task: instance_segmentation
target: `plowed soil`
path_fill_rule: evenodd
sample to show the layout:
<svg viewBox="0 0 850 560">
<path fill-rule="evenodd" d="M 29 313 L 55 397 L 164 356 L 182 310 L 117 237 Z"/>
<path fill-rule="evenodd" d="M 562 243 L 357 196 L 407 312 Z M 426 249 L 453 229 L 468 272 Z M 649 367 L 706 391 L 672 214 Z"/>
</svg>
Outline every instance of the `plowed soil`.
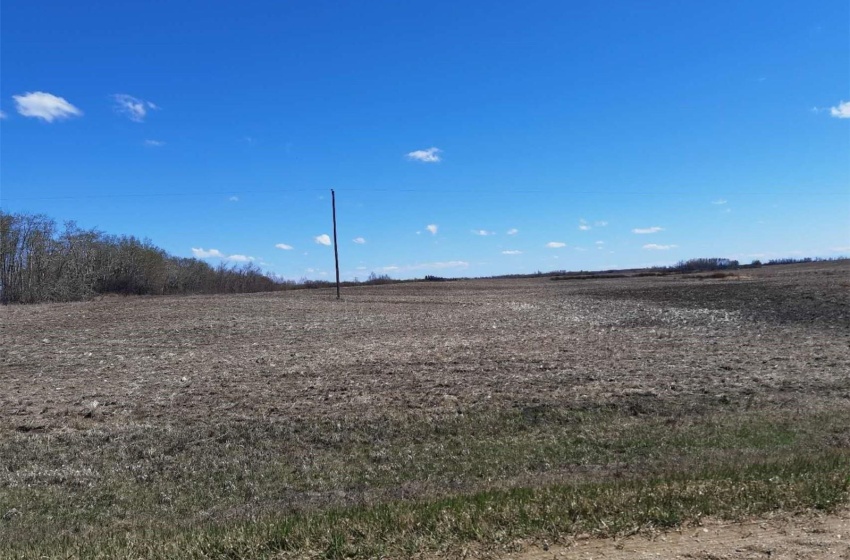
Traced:
<svg viewBox="0 0 850 560">
<path fill-rule="evenodd" d="M 767 267 L 720 280 L 681 276 L 556 282 L 545 279 L 416 283 L 346 289 L 340 302 L 329 291 L 309 290 L 253 295 L 144 298 L 109 297 L 93 302 L 6 307 L 0 310 L 2 321 L 2 428 L 25 431 L 66 428 L 70 420 L 99 425 L 129 422 L 201 422 L 229 417 L 363 415 L 394 409 L 440 415 L 470 408 L 535 403 L 568 403 L 583 406 L 629 401 L 638 411 L 662 407 L 667 400 L 686 401 L 695 407 L 722 401 L 756 401 L 811 406 L 820 401 L 850 402 L 850 264 L 817 264 Z"/>
<path fill-rule="evenodd" d="M 0 314 L 0 438 L 25 448 L 45 434 L 94 433 L 103 438 L 142 426 L 203 432 L 205 426 L 371 422 L 396 418 L 435 423 L 480 411 L 520 410 L 531 415 L 545 409 L 616 410 L 638 415 L 680 413 L 698 415 L 716 410 L 850 410 L 850 261 L 744 269 L 724 278 L 696 275 L 553 281 L 547 278 L 410 283 L 347 288 L 338 302 L 331 290 L 303 290 L 251 295 L 171 297 L 108 297 L 89 302 L 2 307 Z M 768 558 L 847 557 L 847 513 L 810 521 L 827 533 L 795 533 L 793 518 L 764 534 L 793 534 L 767 553 L 759 552 L 758 524 L 708 527 L 712 545 L 697 544 L 684 532 L 659 539 L 588 543 L 559 550 L 568 557 Z M 29 465 L 0 469 L 0 489 L 28 484 L 88 484 L 84 471 L 37 473 Z M 328 492 L 330 503 L 356 503 L 364 497 L 349 489 L 342 499 Z M 813 534 L 824 535 L 827 549 L 798 544 Z M 836 433 L 836 446 L 850 446 L 846 433 Z M 386 495 L 408 497 L 400 488 Z"/>
</svg>

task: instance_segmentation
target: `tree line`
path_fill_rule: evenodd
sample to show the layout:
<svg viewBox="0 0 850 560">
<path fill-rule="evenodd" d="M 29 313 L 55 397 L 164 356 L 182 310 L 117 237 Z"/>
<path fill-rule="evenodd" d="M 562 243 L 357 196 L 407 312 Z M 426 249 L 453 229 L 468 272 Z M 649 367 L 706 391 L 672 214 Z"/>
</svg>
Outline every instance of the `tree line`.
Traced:
<svg viewBox="0 0 850 560">
<path fill-rule="evenodd" d="M 84 300 L 99 294 L 155 295 L 176 294 L 242 293 L 280 290 L 293 287 L 295 282 L 264 274 L 257 265 L 250 263 L 239 266 L 229 266 L 223 262 L 215 267 L 197 259 L 172 256 L 146 239 L 141 240 L 133 236 L 109 235 L 99 231 L 81 229 L 73 222 L 67 222 L 60 228 L 54 220 L 43 215 L 5 213 L 0 210 L 0 303 L 34 303 Z"/>
<path fill-rule="evenodd" d="M 809 257 L 803 258 L 777 258 L 769 260 L 764 263 L 760 260 L 754 260 L 749 264 L 741 264 L 738 260 L 734 260 L 725 258 L 700 258 L 683 261 L 678 262 L 672 269 L 679 272 L 688 272 L 711 271 L 745 268 L 757 268 L 763 266 L 784 265 L 817 262 L 825 262 L 843 260 L 844 257 L 829 258 Z"/>
</svg>

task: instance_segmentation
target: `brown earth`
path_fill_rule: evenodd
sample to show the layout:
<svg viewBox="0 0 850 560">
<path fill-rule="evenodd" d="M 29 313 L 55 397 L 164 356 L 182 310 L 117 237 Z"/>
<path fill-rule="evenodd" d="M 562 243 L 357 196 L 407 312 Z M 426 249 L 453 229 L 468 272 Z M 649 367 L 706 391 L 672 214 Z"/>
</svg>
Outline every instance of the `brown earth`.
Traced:
<svg viewBox="0 0 850 560">
<path fill-rule="evenodd" d="M 850 559 L 850 512 L 845 510 L 834 515 L 780 515 L 767 518 L 733 523 L 716 520 L 703 520 L 700 526 L 683 528 L 677 531 L 661 532 L 649 536 L 637 535 L 614 539 L 602 539 L 576 538 L 566 546 L 538 544 L 521 553 L 494 554 L 492 557 L 504 560 L 596 560 L 600 559 L 617 560 L 681 559 L 698 560 L 754 560 L 759 559 L 782 560 Z"/>
<path fill-rule="evenodd" d="M 0 428 L 19 430 L 61 430 L 70 426 L 123 424 L 129 422 L 202 422 L 226 418 L 361 416 L 396 410 L 438 416 L 479 408 L 556 404 L 587 406 L 625 403 L 642 413 L 676 400 L 697 408 L 723 402 L 810 406 L 819 402 L 850 403 L 850 385 L 846 365 L 850 359 L 850 264 L 818 263 L 806 266 L 765 267 L 738 277 L 715 280 L 676 277 L 554 282 L 544 279 L 420 283 L 346 289 L 342 301 L 335 301 L 330 291 L 295 291 L 260 295 L 106 298 L 93 302 L 6 307 L 0 310 L 2 383 Z"/>
<path fill-rule="evenodd" d="M 26 485 L 87 487 L 101 476 L 84 465 L 103 446 L 146 430 L 180 430 L 202 439 L 181 441 L 177 452 L 188 454 L 203 438 L 219 440 L 232 429 L 248 442 L 257 425 L 273 433 L 280 426 L 370 425 L 375 438 L 402 421 L 435 423 L 490 411 L 519 410 L 531 420 L 545 410 L 618 410 L 638 417 L 656 415 L 677 419 L 728 410 L 850 411 L 850 261 L 755 268 L 726 277 L 676 276 L 552 281 L 547 278 L 410 283 L 345 289 L 339 302 L 328 289 L 249 295 L 172 297 L 109 297 L 90 302 L 0 307 L 0 440 L 19 457 L 0 457 L 0 489 Z M 423 480 L 373 494 L 354 486 L 343 491 L 284 493 L 289 508 L 305 503 L 342 505 L 432 495 Z M 759 524 L 706 527 L 728 546 L 715 558 L 752 558 L 727 547 L 740 541 L 750 526 L 757 535 L 794 534 L 785 551 L 797 555 L 793 518 L 768 521 L 764 532 Z M 83 453 L 69 468 L 67 456 L 40 470 L 30 462 L 53 437 L 79 434 Z M 334 446 L 340 441 L 329 431 L 302 445 L 297 427 L 284 433 L 293 440 L 279 450 L 302 476 L 318 443 Z M 494 488 L 568 479 L 588 465 L 546 466 L 487 485 Z M 663 540 L 634 537 L 616 542 L 592 541 L 560 550 L 569 554 L 615 554 L 629 546 L 667 546 Z M 652 549 L 662 557 L 712 558 L 685 531 L 664 536 L 673 548 Z M 219 517 L 240 516 L 279 507 L 280 501 L 222 508 Z M 811 518 L 804 527 L 823 523 L 845 542 L 847 513 L 835 517 Z M 152 459 L 140 449 L 138 460 L 169 468 L 167 449 Z M 621 475 L 625 465 L 591 465 L 599 475 Z M 836 431 L 830 446 L 850 447 L 847 431 Z M 445 491 L 474 491 L 485 483 L 467 481 Z M 844 555 L 837 536 L 825 539 Z"/>
</svg>

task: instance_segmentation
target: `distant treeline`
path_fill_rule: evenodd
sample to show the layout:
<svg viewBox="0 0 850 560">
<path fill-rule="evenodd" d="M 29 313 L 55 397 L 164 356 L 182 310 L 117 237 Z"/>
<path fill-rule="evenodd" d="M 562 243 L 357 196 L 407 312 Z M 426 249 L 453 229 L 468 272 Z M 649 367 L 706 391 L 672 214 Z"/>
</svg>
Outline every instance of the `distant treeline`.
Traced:
<svg viewBox="0 0 850 560">
<path fill-rule="evenodd" d="M 230 266 L 223 262 L 216 267 L 195 258 L 174 257 L 146 240 L 130 236 L 109 235 L 99 231 L 81 229 L 73 222 L 67 222 L 60 228 L 54 220 L 43 215 L 13 214 L 0 211 L 0 303 L 31 303 L 85 300 L 100 294 L 167 295 L 263 292 L 302 288 L 326 288 L 333 285 L 330 281 L 302 279 L 298 282 L 265 273 L 254 263 Z M 503 278 L 551 277 L 556 280 L 650 276 L 812 262 L 831 259 L 793 258 L 773 259 L 763 264 L 757 260 L 746 266 L 727 258 L 701 258 L 682 261 L 671 267 L 656 267 L 644 269 L 588 272 L 555 271 L 497 276 Z M 418 280 L 395 280 L 386 275 L 372 274 L 364 281 L 342 282 L 343 286 L 398 283 Z M 424 281 L 442 282 L 450 279 L 429 275 Z"/>
<path fill-rule="evenodd" d="M 726 258 L 696 258 L 691 260 L 681 261 L 672 267 L 673 271 L 682 272 L 691 272 L 710 271 L 736 269 L 740 267 L 739 261 Z"/>
<path fill-rule="evenodd" d="M 838 257 L 833 259 L 825 258 L 784 258 L 772 259 L 764 263 L 759 260 L 755 260 L 748 264 L 740 264 L 739 261 L 725 258 L 704 258 L 692 259 L 685 261 L 681 261 L 669 269 L 679 272 L 693 272 L 725 270 L 744 268 L 757 268 L 762 266 L 781 265 L 817 262 L 825 262 L 839 260 L 843 260 L 845 257 Z"/>
<path fill-rule="evenodd" d="M 660 266 L 642 269 L 614 270 L 592 272 L 584 271 L 571 272 L 563 271 L 558 271 L 547 273 L 538 272 L 535 276 L 551 276 L 552 280 L 608 279 L 630 277 L 661 276 L 705 272 L 713 272 L 755 268 L 765 266 L 843 260 L 844 256 L 832 259 L 826 258 L 789 258 L 773 259 L 763 263 L 759 260 L 755 260 L 748 264 L 742 264 L 737 260 L 725 258 L 698 258 L 681 261 L 670 267 Z"/>
</svg>

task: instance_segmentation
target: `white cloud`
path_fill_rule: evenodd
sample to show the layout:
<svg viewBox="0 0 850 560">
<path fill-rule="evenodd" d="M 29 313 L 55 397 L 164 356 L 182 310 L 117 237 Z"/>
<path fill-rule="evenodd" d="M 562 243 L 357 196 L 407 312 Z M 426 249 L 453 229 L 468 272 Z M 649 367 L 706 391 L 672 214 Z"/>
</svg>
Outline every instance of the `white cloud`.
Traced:
<svg viewBox="0 0 850 560">
<path fill-rule="evenodd" d="M 328 234 L 322 234 L 321 235 L 314 237 L 314 239 L 315 243 L 327 246 L 331 246 L 331 240 Z"/>
<path fill-rule="evenodd" d="M 591 226 L 590 222 L 584 219 L 580 219 L 578 229 L 582 231 L 588 231 L 594 227 L 604 227 L 608 226 L 608 221 L 602 220 L 594 221 Z"/>
<path fill-rule="evenodd" d="M 366 242 L 365 238 L 361 237 L 357 237 L 353 239 L 353 242 L 357 244 L 365 244 Z"/>
<path fill-rule="evenodd" d="M 483 236 L 495 235 L 495 232 L 481 229 L 479 230 L 472 230 L 472 233 L 476 235 Z"/>
<path fill-rule="evenodd" d="M 657 226 L 653 226 L 648 228 L 636 228 L 632 230 L 633 233 L 638 234 L 650 234 L 659 232 L 664 230 L 664 228 Z"/>
<path fill-rule="evenodd" d="M 511 228 L 505 233 L 508 235 L 514 235 L 518 234 L 519 230 L 516 228 Z"/>
<path fill-rule="evenodd" d="M 596 245 L 604 245 L 605 243 L 605 242 L 600 240 L 595 242 Z"/>
<path fill-rule="evenodd" d="M 203 248 L 191 248 L 192 252 L 195 257 L 203 259 L 206 258 L 225 258 L 226 256 L 217 249 L 204 250 Z"/>
<path fill-rule="evenodd" d="M 425 229 L 431 233 L 432 235 L 436 235 L 436 234 L 438 230 L 438 225 L 434 224 L 428 224 Z"/>
<path fill-rule="evenodd" d="M 649 244 L 643 245 L 643 249 L 650 250 L 667 250 L 672 249 L 677 247 L 677 245 L 669 245 Z"/>
<path fill-rule="evenodd" d="M 4 111 L 0 110 L 0 120 L 3 120 L 7 118 L 7 114 Z"/>
<path fill-rule="evenodd" d="M 441 161 L 439 154 L 442 151 L 434 146 L 425 150 L 416 150 L 407 154 L 407 158 L 411 160 L 427 163 L 435 163 Z"/>
<path fill-rule="evenodd" d="M 136 98 L 130 95 L 124 94 L 115 94 L 112 97 L 116 104 L 115 111 L 126 116 L 131 120 L 135 122 L 143 122 L 147 114 L 148 109 L 155 109 L 159 108 L 154 103 Z"/>
<path fill-rule="evenodd" d="M 212 249 L 206 250 L 202 248 L 191 248 L 194 257 L 202 259 L 211 258 L 218 258 L 224 260 L 235 262 L 250 262 L 256 260 L 255 257 L 248 256 L 240 254 L 225 255 L 220 251 L 216 249 Z"/>
<path fill-rule="evenodd" d="M 718 199 L 712 201 L 711 204 L 716 205 L 723 205 L 727 204 L 728 201 L 724 199 Z"/>
<path fill-rule="evenodd" d="M 277 248 L 283 250 L 293 250 L 293 247 L 287 244 L 283 243 L 279 243 L 274 246 Z"/>
<path fill-rule="evenodd" d="M 841 246 L 837 247 L 834 247 L 830 248 L 831 253 L 832 252 L 839 253 L 850 253 L 850 246 L 846 246 L 840 247 Z"/>
<path fill-rule="evenodd" d="M 165 142 L 157 140 L 145 140 L 144 144 L 147 146 L 154 147 L 160 147 L 166 144 L 165 143 Z"/>
<path fill-rule="evenodd" d="M 15 100 L 18 113 L 27 117 L 39 118 L 48 122 L 52 122 L 58 119 L 63 119 L 83 115 L 82 111 L 63 98 L 44 92 L 29 92 L 22 95 L 14 95 L 13 98 Z"/>
<path fill-rule="evenodd" d="M 830 108 L 830 112 L 831 116 L 838 118 L 850 118 L 850 102 L 843 102 L 843 101 L 836 106 Z"/>
<path fill-rule="evenodd" d="M 506 250 L 502 251 L 502 254 L 509 255 L 517 255 L 522 254 L 522 251 L 516 250 Z"/>
<path fill-rule="evenodd" d="M 566 246 L 566 243 L 553 241 L 546 244 L 546 247 L 551 248 L 561 248 Z"/>
<path fill-rule="evenodd" d="M 231 196 L 227 199 L 232 202 L 237 202 L 239 201 L 239 197 L 237 196 Z"/>
</svg>

